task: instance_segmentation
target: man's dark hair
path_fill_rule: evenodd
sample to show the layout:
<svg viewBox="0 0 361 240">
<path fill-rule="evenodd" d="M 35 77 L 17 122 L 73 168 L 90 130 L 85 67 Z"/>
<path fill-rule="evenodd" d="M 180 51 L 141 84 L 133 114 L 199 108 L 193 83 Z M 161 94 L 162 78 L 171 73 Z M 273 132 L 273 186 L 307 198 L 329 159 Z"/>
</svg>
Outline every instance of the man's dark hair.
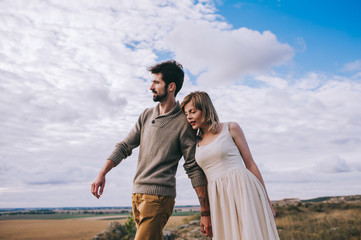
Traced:
<svg viewBox="0 0 361 240">
<path fill-rule="evenodd" d="M 184 79 L 184 75 L 183 66 L 179 63 L 173 60 L 169 60 L 157 64 L 147 68 L 147 70 L 151 72 L 153 74 L 157 74 L 161 73 L 162 75 L 162 80 L 166 83 L 166 87 L 172 82 L 174 82 L 176 86 L 175 95 L 175 97 L 182 87 Z"/>
</svg>

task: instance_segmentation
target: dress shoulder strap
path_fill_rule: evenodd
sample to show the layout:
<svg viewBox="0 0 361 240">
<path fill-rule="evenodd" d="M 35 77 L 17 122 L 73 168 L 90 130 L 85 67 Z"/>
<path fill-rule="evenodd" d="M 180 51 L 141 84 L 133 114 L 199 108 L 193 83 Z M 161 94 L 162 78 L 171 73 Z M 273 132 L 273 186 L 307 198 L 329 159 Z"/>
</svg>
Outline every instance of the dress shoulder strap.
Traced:
<svg viewBox="0 0 361 240">
<path fill-rule="evenodd" d="M 225 123 L 228 130 L 229 132 L 230 130 L 230 123 L 232 122 L 225 122 L 224 125 Z"/>
<path fill-rule="evenodd" d="M 230 133 L 230 122 L 223 122 L 222 125 L 223 123 L 222 131 L 221 135 L 222 134 Z"/>
</svg>

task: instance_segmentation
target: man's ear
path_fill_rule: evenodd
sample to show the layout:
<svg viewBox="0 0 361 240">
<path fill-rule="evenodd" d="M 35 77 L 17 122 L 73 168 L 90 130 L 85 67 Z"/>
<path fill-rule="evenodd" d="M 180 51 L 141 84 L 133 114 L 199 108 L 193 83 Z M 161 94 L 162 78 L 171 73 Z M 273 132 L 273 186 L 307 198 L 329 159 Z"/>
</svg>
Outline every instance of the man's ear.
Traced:
<svg viewBox="0 0 361 240">
<path fill-rule="evenodd" d="M 168 84 L 168 91 L 175 91 L 176 89 L 176 84 L 174 82 L 170 82 L 172 83 Z"/>
</svg>

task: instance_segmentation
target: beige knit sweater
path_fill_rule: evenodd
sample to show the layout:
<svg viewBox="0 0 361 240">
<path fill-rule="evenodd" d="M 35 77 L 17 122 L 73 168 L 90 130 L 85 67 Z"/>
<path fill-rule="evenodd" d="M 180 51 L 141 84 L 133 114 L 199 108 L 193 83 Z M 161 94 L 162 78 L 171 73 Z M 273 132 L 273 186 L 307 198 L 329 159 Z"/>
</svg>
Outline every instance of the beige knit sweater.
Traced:
<svg viewBox="0 0 361 240">
<path fill-rule="evenodd" d="M 191 181 L 193 187 L 201 186 L 206 184 L 206 179 L 204 173 L 197 164 L 195 160 L 195 135 L 183 112 L 182 114 L 178 101 L 176 105 L 170 112 L 163 115 L 159 115 L 159 106 L 147 109 L 142 113 L 134 127 L 125 139 L 117 144 L 115 149 L 108 159 L 112 160 L 115 166 L 131 154 L 133 149 L 140 146 L 136 172 L 133 183 L 133 193 L 143 193 L 164 196 L 176 196 L 176 181 L 175 177 L 179 160 L 183 156 L 185 160 L 183 167 Z"/>
</svg>

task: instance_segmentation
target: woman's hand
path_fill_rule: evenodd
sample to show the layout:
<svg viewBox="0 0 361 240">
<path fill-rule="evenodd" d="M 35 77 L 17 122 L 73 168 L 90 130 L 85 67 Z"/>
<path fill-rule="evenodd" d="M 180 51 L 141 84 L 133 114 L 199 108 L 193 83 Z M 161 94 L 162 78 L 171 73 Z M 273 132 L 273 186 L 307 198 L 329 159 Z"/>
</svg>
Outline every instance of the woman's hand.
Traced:
<svg viewBox="0 0 361 240">
<path fill-rule="evenodd" d="M 202 234 L 212 238 L 213 236 L 212 230 L 212 226 L 210 216 L 201 216 L 200 226 Z"/>
</svg>

